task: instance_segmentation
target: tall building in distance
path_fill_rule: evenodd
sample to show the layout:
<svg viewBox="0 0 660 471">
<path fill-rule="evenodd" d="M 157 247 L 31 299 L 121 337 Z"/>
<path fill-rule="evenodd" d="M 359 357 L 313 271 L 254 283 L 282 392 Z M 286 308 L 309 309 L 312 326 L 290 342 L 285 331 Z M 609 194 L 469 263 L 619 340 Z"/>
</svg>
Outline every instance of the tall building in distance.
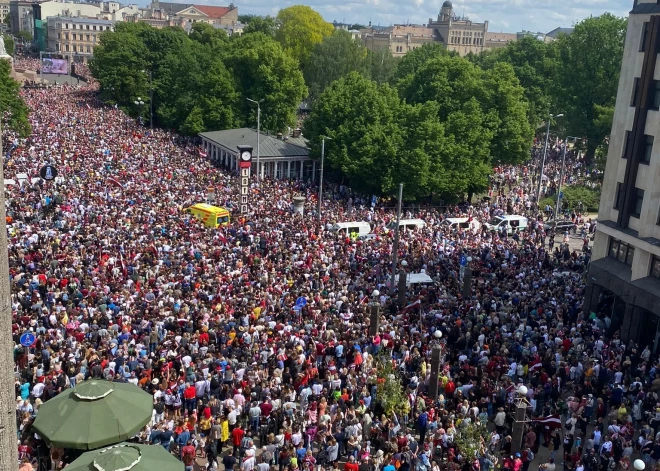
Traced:
<svg viewBox="0 0 660 471">
<path fill-rule="evenodd" d="M 635 0 L 629 16 L 613 122 L 610 138 L 592 259 L 589 270 L 587 291 L 584 302 L 586 312 L 607 312 L 613 329 L 621 328 L 622 340 L 653 344 L 657 349 L 660 342 L 660 69 L 660 4 L 655 0 Z"/>
<path fill-rule="evenodd" d="M 479 53 L 484 51 L 487 33 L 488 33 L 488 21 L 481 23 L 473 22 L 466 18 L 460 18 L 454 13 L 451 1 L 445 0 L 436 21 L 430 18 L 427 27 L 433 30 L 438 39 L 445 45 L 448 50 L 458 52 L 462 57 L 470 53 Z"/>
<path fill-rule="evenodd" d="M 359 35 L 364 45 L 371 50 L 388 50 L 396 57 L 400 57 L 411 51 L 428 43 L 433 43 L 442 45 L 451 51 L 457 52 L 461 57 L 471 53 L 479 53 L 489 50 L 504 47 L 511 42 L 531 33 L 527 32 L 517 33 L 494 32 L 488 31 L 489 21 L 481 23 L 456 15 L 450 0 L 446 0 L 442 5 L 440 12 L 436 19 L 430 18 L 426 25 L 399 24 L 387 27 L 373 26 L 360 30 Z M 558 28 L 548 33 L 534 33 L 539 40 L 548 41 L 555 40 L 558 34 L 568 34 L 572 33 L 572 28 Z M 342 23 L 335 23 L 335 28 L 346 26 Z"/>
</svg>

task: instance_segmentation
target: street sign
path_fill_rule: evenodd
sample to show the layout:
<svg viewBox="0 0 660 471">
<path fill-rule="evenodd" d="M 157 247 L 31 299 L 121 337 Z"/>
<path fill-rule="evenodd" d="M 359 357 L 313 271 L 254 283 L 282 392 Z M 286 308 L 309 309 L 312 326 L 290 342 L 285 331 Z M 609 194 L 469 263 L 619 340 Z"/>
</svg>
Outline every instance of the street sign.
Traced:
<svg viewBox="0 0 660 471">
<path fill-rule="evenodd" d="M 20 344 L 25 347 L 31 347 L 36 342 L 36 338 L 34 334 L 31 332 L 26 332 L 20 336 Z"/>
<path fill-rule="evenodd" d="M 460 260 L 460 265 L 461 267 L 465 267 L 467 264 L 467 257 L 465 255 L 461 255 Z"/>
<path fill-rule="evenodd" d="M 302 297 L 297 298 L 295 305 L 295 306 L 300 308 L 304 307 L 307 303 L 307 299 L 306 298 L 301 296 Z"/>
<path fill-rule="evenodd" d="M 40 173 L 41 178 L 47 181 L 51 181 L 55 179 L 56 178 L 58 174 L 57 169 L 53 166 L 49 164 L 48 164 L 46 165 L 45 165 L 41 168 Z"/>
<path fill-rule="evenodd" d="M 563 191 L 560 191 L 559 196 L 560 199 L 563 199 Z"/>
</svg>

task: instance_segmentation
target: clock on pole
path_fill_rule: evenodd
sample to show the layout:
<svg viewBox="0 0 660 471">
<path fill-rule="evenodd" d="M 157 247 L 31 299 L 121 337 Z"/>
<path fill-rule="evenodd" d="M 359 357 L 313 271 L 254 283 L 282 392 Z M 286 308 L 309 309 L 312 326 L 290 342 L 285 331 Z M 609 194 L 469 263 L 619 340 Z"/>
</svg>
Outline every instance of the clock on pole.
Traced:
<svg viewBox="0 0 660 471">
<path fill-rule="evenodd" d="M 252 155 L 253 147 L 248 145 L 237 145 L 239 159 L 240 179 L 240 210 L 241 214 L 247 214 L 248 212 L 249 183 L 252 161 Z"/>
</svg>

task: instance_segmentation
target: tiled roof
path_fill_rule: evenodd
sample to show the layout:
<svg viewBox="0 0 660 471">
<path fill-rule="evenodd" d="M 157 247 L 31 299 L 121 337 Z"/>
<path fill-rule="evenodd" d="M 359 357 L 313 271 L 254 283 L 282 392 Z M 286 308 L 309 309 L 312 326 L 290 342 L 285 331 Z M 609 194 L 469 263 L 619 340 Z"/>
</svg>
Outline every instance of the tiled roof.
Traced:
<svg viewBox="0 0 660 471">
<path fill-rule="evenodd" d="M 260 140 L 260 157 L 265 158 L 272 157 L 276 158 L 280 157 L 309 157 L 309 151 L 303 138 L 293 138 L 289 137 L 287 141 L 277 139 L 277 137 L 261 133 Z M 200 137 L 204 138 L 217 144 L 234 153 L 238 152 L 237 145 L 248 145 L 253 147 L 253 153 L 256 157 L 257 147 L 257 132 L 249 128 L 240 128 L 227 130 L 200 133 Z"/>
<path fill-rule="evenodd" d="M 231 9 L 227 7 L 223 7 L 203 5 L 193 4 L 195 8 L 211 18 L 220 18 L 227 14 Z"/>
<path fill-rule="evenodd" d="M 630 14 L 653 14 L 660 13 L 660 4 L 654 3 L 639 3 L 631 10 Z"/>
</svg>

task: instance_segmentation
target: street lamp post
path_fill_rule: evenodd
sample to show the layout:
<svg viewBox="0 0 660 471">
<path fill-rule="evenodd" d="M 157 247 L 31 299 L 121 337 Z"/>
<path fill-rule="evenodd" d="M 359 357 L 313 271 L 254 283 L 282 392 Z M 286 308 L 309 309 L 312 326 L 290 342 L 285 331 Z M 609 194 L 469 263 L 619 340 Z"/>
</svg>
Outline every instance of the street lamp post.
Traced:
<svg viewBox="0 0 660 471">
<path fill-rule="evenodd" d="M 321 136 L 322 138 L 321 158 L 320 175 L 319 192 L 318 213 L 318 217 L 319 221 L 321 220 L 322 210 L 323 181 L 324 171 L 324 165 L 325 143 L 325 139 L 331 140 L 331 138 L 325 136 Z"/>
<path fill-rule="evenodd" d="M 260 104 L 264 99 L 258 101 L 249 98 L 245 98 L 250 102 L 257 104 L 257 153 L 256 157 L 257 175 L 257 183 L 260 184 L 261 178 L 260 155 Z"/>
<path fill-rule="evenodd" d="M 556 115 L 549 114 L 548 117 L 545 142 L 544 151 L 542 159 L 539 180 L 537 188 L 537 196 L 536 200 L 537 206 L 540 212 L 540 201 L 541 189 L 543 178 L 544 167 L 547 154 L 549 140 L 550 126 L 552 119 L 562 117 L 565 115 L 561 114 Z"/>
<path fill-rule="evenodd" d="M 561 188 L 563 180 L 565 168 L 565 161 L 568 143 L 572 138 L 575 142 L 578 138 L 577 137 L 567 136 L 566 141 L 564 145 L 562 160 L 562 164 L 560 172 L 560 175 L 557 192 L 557 199 L 554 218 L 555 222 L 557 221 L 560 201 L 561 192 Z"/>
<path fill-rule="evenodd" d="M 392 296 L 396 288 L 395 278 L 396 274 L 398 254 L 398 250 L 400 233 L 400 227 L 402 204 L 403 183 L 400 183 L 399 187 L 399 191 L 397 209 L 396 225 L 393 244 L 392 251 L 392 269 L 391 278 L 390 293 Z"/>
<path fill-rule="evenodd" d="M 137 106 L 138 106 L 140 117 L 140 121 L 142 125 L 142 111 L 145 104 L 143 100 L 142 100 L 139 96 L 135 102 L 134 100 L 134 104 Z"/>
<path fill-rule="evenodd" d="M 150 94 L 150 128 L 153 129 L 153 83 L 152 72 L 150 69 L 148 72 L 149 76 Z"/>
</svg>

